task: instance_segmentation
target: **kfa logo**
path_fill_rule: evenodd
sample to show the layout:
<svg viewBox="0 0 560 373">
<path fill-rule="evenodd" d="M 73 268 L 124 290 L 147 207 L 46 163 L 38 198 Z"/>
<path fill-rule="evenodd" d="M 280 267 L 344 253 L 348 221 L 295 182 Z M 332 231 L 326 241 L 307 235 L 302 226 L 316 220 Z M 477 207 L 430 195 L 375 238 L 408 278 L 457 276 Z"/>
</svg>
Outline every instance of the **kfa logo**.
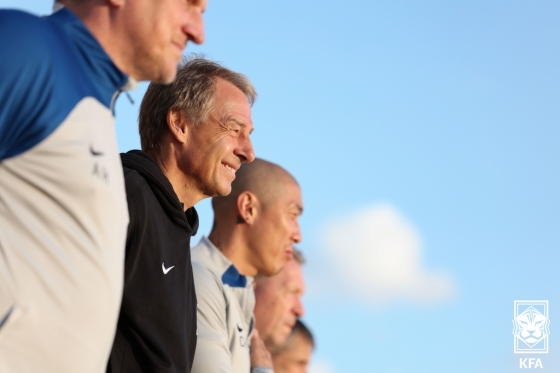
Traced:
<svg viewBox="0 0 560 373">
<path fill-rule="evenodd" d="M 548 353 L 548 337 L 550 333 L 549 326 L 550 322 L 548 318 L 548 301 L 514 301 L 514 317 L 513 321 L 514 328 L 513 332 L 514 336 L 514 353 Z"/>
<path fill-rule="evenodd" d="M 548 337 L 550 333 L 549 327 L 550 321 L 548 318 L 548 301 L 514 301 L 514 317 L 513 321 L 514 349 L 514 353 L 519 354 L 529 354 L 548 353 Z M 544 368 L 540 358 L 520 358 L 519 364 L 519 368 Z"/>
<path fill-rule="evenodd" d="M 520 368 L 543 368 L 542 362 L 541 362 L 540 358 L 520 358 Z"/>
</svg>

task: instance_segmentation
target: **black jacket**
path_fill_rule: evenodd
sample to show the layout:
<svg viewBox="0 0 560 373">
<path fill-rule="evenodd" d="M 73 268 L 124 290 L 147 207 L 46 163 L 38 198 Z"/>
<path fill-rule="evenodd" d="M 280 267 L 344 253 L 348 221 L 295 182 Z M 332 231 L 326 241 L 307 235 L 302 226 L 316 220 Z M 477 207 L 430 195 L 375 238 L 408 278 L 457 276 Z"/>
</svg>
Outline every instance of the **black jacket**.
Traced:
<svg viewBox="0 0 560 373">
<path fill-rule="evenodd" d="M 139 373 L 158 372 L 187 373 L 191 370 L 196 344 L 196 332 L 197 328 L 196 311 L 197 304 L 192 271 L 190 252 L 190 237 L 195 234 L 198 227 L 198 218 L 195 208 L 190 208 L 185 212 L 172 186 L 155 161 L 142 151 L 131 151 L 121 155 L 124 170 L 130 222 L 127 234 L 124 292 L 115 341 L 111 353 L 107 373 Z"/>
</svg>

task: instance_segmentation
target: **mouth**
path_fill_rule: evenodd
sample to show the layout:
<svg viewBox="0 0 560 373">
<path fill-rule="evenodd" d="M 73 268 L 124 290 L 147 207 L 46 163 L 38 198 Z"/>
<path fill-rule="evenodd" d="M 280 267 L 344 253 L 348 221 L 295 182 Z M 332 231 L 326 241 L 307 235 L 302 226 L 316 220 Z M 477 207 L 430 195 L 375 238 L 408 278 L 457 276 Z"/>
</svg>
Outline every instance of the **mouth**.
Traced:
<svg viewBox="0 0 560 373">
<path fill-rule="evenodd" d="M 296 322 L 295 321 L 292 323 L 286 323 L 285 326 L 288 331 L 291 332 L 293 328 L 294 327 Z"/>
<path fill-rule="evenodd" d="M 291 248 L 285 251 L 285 252 L 287 259 L 287 260 L 291 260 L 293 257 L 293 248 Z"/>
<path fill-rule="evenodd" d="M 222 163 L 223 166 L 235 176 L 235 172 L 236 174 L 237 169 L 230 165 L 225 163 Z"/>
<path fill-rule="evenodd" d="M 186 48 L 187 42 L 182 43 L 177 41 L 172 43 L 172 44 L 178 48 L 181 53 L 182 53 L 182 51 Z"/>
</svg>

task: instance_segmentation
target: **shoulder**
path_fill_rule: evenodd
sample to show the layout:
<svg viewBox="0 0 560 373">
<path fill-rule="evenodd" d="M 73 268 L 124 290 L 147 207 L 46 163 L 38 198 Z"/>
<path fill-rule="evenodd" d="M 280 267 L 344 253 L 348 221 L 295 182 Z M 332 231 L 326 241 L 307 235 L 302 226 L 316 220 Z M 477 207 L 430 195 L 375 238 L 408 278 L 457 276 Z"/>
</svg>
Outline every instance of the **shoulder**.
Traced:
<svg viewBox="0 0 560 373">
<path fill-rule="evenodd" d="M 3 67 L 10 64 L 16 67 L 22 63 L 32 66 L 37 66 L 37 62 L 45 63 L 45 58 L 50 58 L 49 47 L 53 42 L 57 41 L 58 36 L 50 24 L 43 18 L 38 17 L 28 13 L 16 10 L 0 10 L 0 48 L 3 52 L 10 51 L 10 54 L 6 54 L 7 58 L 3 58 Z"/>
<path fill-rule="evenodd" d="M 126 168 L 123 168 L 124 174 L 126 195 L 128 207 L 129 219 L 129 235 L 133 235 L 133 232 L 142 233 L 149 224 L 160 217 L 154 212 L 154 208 L 157 203 L 157 200 L 147 182 L 144 178 L 137 170 Z"/>
<path fill-rule="evenodd" d="M 205 264 L 201 262 L 196 260 L 192 260 L 193 275 L 196 288 L 197 286 L 197 296 L 199 296 L 198 288 L 208 290 L 212 290 L 212 292 L 223 292 L 223 286 L 217 277 Z"/>
<path fill-rule="evenodd" d="M 151 200 L 155 198 L 152 191 L 144 177 L 136 170 L 124 167 L 123 169 L 124 173 L 125 187 L 127 199 L 129 206 L 129 211 L 132 205 L 138 207 L 138 205 L 143 205 L 152 203 Z"/>
<path fill-rule="evenodd" d="M 124 177 L 125 181 L 125 185 L 127 193 L 134 193 L 137 189 L 141 189 L 143 186 L 147 186 L 148 184 L 144 177 L 137 171 L 131 168 L 123 167 Z"/>
<path fill-rule="evenodd" d="M 42 27 L 44 27 L 45 23 L 42 18 L 26 12 L 18 10 L 6 9 L 0 9 L 0 30 L 4 31 L 5 29 L 21 31 L 24 34 L 32 34 L 36 30 Z M 36 35 L 39 37 L 41 35 Z"/>
<path fill-rule="evenodd" d="M 197 297 L 199 304 L 204 303 L 215 304 L 213 305 L 219 304 L 222 308 L 228 303 L 223 284 L 216 274 L 202 263 L 196 261 L 192 261 L 193 276 Z"/>
<path fill-rule="evenodd" d="M 41 141 L 59 126 L 68 113 L 72 103 L 60 100 L 56 91 L 56 81 L 58 76 L 57 65 L 54 60 L 53 46 L 58 44 L 59 37 L 56 31 L 43 19 L 24 12 L 12 10 L 0 10 L 0 50 L 2 54 L 0 61 L 0 101 L 6 105 L 0 107 L 0 160 L 22 153 Z"/>
</svg>

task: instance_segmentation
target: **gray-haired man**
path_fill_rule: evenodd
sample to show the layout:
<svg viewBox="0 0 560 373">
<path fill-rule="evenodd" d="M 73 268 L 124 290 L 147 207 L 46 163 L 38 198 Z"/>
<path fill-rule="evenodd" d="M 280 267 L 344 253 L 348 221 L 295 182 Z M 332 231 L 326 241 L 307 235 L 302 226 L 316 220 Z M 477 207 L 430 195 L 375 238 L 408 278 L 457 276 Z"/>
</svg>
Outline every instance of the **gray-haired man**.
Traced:
<svg viewBox="0 0 560 373">
<path fill-rule="evenodd" d="M 229 194 L 236 172 L 242 163 L 254 160 L 254 153 L 249 135 L 252 131 L 251 106 L 255 99 L 255 90 L 247 78 L 210 61 L 197 58 L 187 62 L 179 68 L 176 80 L 171 85 L 151 84 L 142 102 L 139 117 L 140 132 L 143 151 L 132 151 L 122 155 L 130 219 L 126 247 L 125 281 L 123 301 L 115 340 L 108 368 L 108 372 L 156 372 L 187 373 L 191 370 L 196 343 L 196 300 L 190 256 L 190 238 L 198 228 L 198 216 L 193 206 L 203 198 Z"/>
</svg>

